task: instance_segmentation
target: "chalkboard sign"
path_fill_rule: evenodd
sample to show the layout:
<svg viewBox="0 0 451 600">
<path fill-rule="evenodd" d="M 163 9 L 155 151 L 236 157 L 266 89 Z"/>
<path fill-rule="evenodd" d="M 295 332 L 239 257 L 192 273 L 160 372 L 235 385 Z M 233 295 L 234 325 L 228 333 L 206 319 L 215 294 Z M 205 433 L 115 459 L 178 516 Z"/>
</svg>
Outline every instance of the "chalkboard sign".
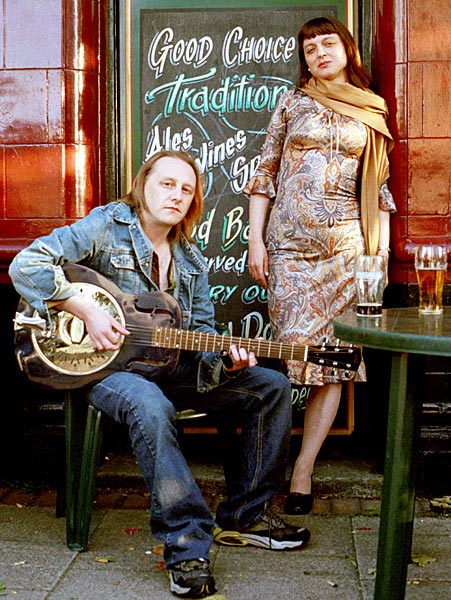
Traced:
<svg viewBox="0 0 451 600">
<path fill-rule="evenodd" d="M 248 275 L 248 199 L 242 192 L 258 165 L 260 151 L 271 115 L 281 94 L 293 86 L 298 76 L 297 31 L 306 20 L 321 15 L 339 16 L 339 5 L 238 8 L 169 9 L 151 8 L 140 1 L 139 14 L 132 12 L 134 37 L 132 49 L 133 77 L 133 161 L 135 173 L 143 161 L 157 151 L 168 148 L 185 150 L 195 157 L 205 178 L 205 209 L 202 221 L 195 231 L 194 238 L 208 260 L 210 268 L 210 295 L 215 307 L 217 320 L 227 326 L 234 335 L 270 338 L 270 328 L 267 315 L 267 293 Z M 305 390 L 300 390 L 298 395 L 305 396 Z M 341 11 L 346 2 L 340 1 Z"/>
</svg>

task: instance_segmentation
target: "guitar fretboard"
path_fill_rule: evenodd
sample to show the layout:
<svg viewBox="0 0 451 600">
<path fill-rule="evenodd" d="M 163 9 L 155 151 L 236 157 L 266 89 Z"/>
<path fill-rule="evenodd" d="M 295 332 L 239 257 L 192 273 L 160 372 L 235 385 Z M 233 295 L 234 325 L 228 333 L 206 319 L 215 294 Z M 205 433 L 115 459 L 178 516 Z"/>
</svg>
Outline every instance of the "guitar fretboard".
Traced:
<svg viewBox="0 0 451 600">
<path fill-rule="evenodd" d="M 262 339 L 252 338 L 245 338 L 215 334 L 203 332 L 196 332 L 171 328 L 151 327 L 152 340 L 151 345 L 157 347 L 185 350 L 204 352 L 219 352 L 224 349 L 229 350 L 231 345 L 245 348 L 249 352 L 254 352 L 256 356 L 271 358 L 299 360 L 307 361 L 309 347 L 293 344 L 279 343 Z"/>
<path fill-rule="evenodd" d="M 201 352 L 219 352 L 223 350 L 229 350 L 231 345 L 245 348 L 249 352 L 253 352 L 256 356 L 261 357 L 303 361 L 331 367 L 357 370 L 361 357 L 360 349 L 350 346 L 340 347 L 339 345 L 331 346 L 323 345 L 319 346 L 282 343 L 256 338 L 245 338 L 234 336 L 229 336 L 203 332 L 196 332 L 167 327 L 150 327 L 151 339 L 150 345 L 154 347 Z"/>
</svg>

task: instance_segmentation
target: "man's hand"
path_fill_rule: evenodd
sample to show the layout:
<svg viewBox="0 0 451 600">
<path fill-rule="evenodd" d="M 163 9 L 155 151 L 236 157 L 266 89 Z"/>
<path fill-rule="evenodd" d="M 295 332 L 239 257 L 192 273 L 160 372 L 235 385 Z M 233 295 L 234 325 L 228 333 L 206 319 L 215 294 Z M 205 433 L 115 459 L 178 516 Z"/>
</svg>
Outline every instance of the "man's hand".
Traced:
<svg viewBox="0 0 451 600">
<path fill-rule="evenodd" d="M 120 348 L 122 340 L 122 336 L 127 336 L 131 334 L 122 324 L 96 305 L 88 302 L 79 296 L 73 296 L 55 305 L 59 310 L 63 310 L 72 314 L 83 320 L 88 334 L 95 350 L 116 350 Z"/>
<path fill-rule="evenodd" d="M 99 350 L 116 350 L 120 348 L 122 341 L 122 336 L 126 336 L 131 333 L 122 326 L 119 322 L 106 312 L 98 307 L 94 307 L 84 322 L 92 343 L 94 349 Z"/>
<path fill-rule="evenodd" d="M 258 362 L 254 352 L 249 352 L 249 354 L 245 348 L 239 348 L 235 345 L 231 345 L 228 353 L 223 356 L 223 369 L 226 374 L 232 374 L 248 367 L 252 367 L 257 366 Z"/>
</svg>

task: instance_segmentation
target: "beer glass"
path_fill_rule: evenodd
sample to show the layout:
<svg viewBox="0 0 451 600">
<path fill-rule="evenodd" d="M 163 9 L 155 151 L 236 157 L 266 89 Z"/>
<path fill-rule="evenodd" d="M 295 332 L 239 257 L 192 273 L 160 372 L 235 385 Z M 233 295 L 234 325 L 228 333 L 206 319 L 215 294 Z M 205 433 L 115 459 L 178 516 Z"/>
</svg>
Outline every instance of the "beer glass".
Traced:
<svg viewBox="0 0 451 600">
<path fill-rule="evenodd" d="M 416 273 L 419 289 L 419 312 L 422 314 L 441 314 L 443 310 L 442 300 L 445 275 L 447 268 L 447 250 L 446 246 L 436 245 L 420 245 L 415 248 L 415 265 Z"/>
<path fill-rule="evenodd" d="M 356 258 L 354 271 L 355 277 L 357 308 L 357 315 L 368 317 L 378 317 L 382 315 L 382 308 L 383 296 L 386 280 L 386 271 L 387 265 L 385 257 L 374 255 L 361 255 Z"/>
</svg>

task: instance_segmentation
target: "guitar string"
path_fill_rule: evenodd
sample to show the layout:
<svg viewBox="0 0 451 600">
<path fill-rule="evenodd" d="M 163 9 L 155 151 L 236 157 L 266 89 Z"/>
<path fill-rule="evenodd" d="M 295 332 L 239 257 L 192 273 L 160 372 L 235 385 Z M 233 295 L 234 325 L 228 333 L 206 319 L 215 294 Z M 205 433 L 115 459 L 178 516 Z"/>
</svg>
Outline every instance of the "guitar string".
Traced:
<svg viewBox="0 0 451 600">
<path fill-rule="evenodd" d="M 218 351 L 224 349 L 229 349 L 232 344 L 240 340 L 242 346 L 247 347 L 249 351 L 254 351 L 261 355 L 270 356 L 271 346 L 279 347 L 278 343 L 262 340 L 258 341 L 250 338 L 235 338 L 231 336 L 222 336 L 219 334 L 208 334 L 205 332 L 196 332 L 183 330 L 180 334 L 172 333 L 171 327 L 153 327 L 153 332 L 146 328 L 134 327 L 127 327 L 133 336 L 130 340 L 129 336 L 124 337 L 123 344 L 129 344 L 150 345 L 154 348 L 159 348 L 186 349 L 196 351 Z M 289 358 L 303 353 L 305 347 L 285 344 L 286 348 L 277 353 L 282 358 Z M 206 336 L 205 342 L 197 339 Z M 135 331 L 138 335 L 133 335 Z M 142 337 L 142 333 L 147 334 Z"/>
<path fill-rule="evenodd" d="M 166 326 L 159 326 L 145 327 L 130 325 L 126 327 L 132 332 L 149 334 L 143 337 L 133 336 L 132 341 L 138 341 L 138 343 L 149 343 L 156 337 L 172 343 L 183 342 L 185 345 L 187 338 L 191 338 L 192 342 L 197 344 L 201 343 L 195 337 L 206 338 L 206 346 L 220 346 L 220 341 L 224 341 L 227 347 L 234 343 L 240 343 L 244 346 L 253 346 L 266 347 L 284 345 L 291 349 L 296 347 L 303 348 L 304 346 L 286 343 L 283 344 L 269 340 L 260 340 L 256 338 L 246 338 L 234 336 L 226 336 L 205 332 L 197 332 L 189 330 L 176 329 Z M 125 342 L 129 337 L 124 337 Z"/>
<path fill-rule="evenodd" d="M 207 341 L 214 344 L 214 340 L 225 340 L 232 343 L 241 343 L 244 345 L 248 344 L 261 346 L 282 345 L 289 347 L 304 347 L 305 345 L 287 342 L 276 342 L 272 340 L 267 340 L 256 338 L 248 338 L 237 336 L 224 336 L 218 333 L 200 332 L 190 330 L 176 329 L 170 326 L 165 325 L 148 327 L 131 325 L 126 325 L 126 328 L 133 334 L 134 332 L 148 334 L 147 337 L 139 338 L 141 343 L 147 343 L 153 339 L 154 333 L 160 331 L 161 335 L 168 334 L 170 338 L 181 339 L 184 337 L 206 337 L 211 338 Z M 310 348 L 330 347 L 346 350 L 354 348 L 350 346 L 339 346 L 335 344 L 329 345 L 306 345 Z M 139 339 L 134 335 L 133 340 Z M 129 339 L 126 335 L 124 339 Z"/>
<path fill-rule="evenodd" d="M 150 327 L 126 324 L 127 329 L 132 333 L 132 339 L 125 337 L 122 343 L 144 345 L 150 345 L 155 348 L 185 349 L 196 351 L 209 351 L 228 349 L 233 343 L 238 343 L 261 356 L 302 360 L 305 346 L 292 343 L 282 343 L 255 338 L 245 338 L 234 336 L 223 336 L 219 334 L 210 334 L 206 332 L 196 332 L 188 330 L 176 329 L 169 326 L 154 326 Z M 350 354 L 354 354 L 358 350 L 354 347 L 331 345 L 332 346 L 308 345 L 308 352 L 317 351 L 325 355 L 332 352 L 338 359 L 338 355 L 345 353 L 349 361 Z M 200 343 L 195 337 L 207 337 L 205 345 Z M 271 346 L 278 348 L 279 352 L 271 352 Z M 156 337 L 160 340 L 156 345 L 151 343 Z M 179 348 L 179 342 L 184 344 L 184 348 Z M 191 348 L 189 348 L 188 339 L 191 339 Z M 161 335 L 153 335 L 158 334 L 159 329 Z M 139 334 L 145 334 L 142 338 Z M 224 344 L 219 343 L 224 340 Z"/>
</svg>

